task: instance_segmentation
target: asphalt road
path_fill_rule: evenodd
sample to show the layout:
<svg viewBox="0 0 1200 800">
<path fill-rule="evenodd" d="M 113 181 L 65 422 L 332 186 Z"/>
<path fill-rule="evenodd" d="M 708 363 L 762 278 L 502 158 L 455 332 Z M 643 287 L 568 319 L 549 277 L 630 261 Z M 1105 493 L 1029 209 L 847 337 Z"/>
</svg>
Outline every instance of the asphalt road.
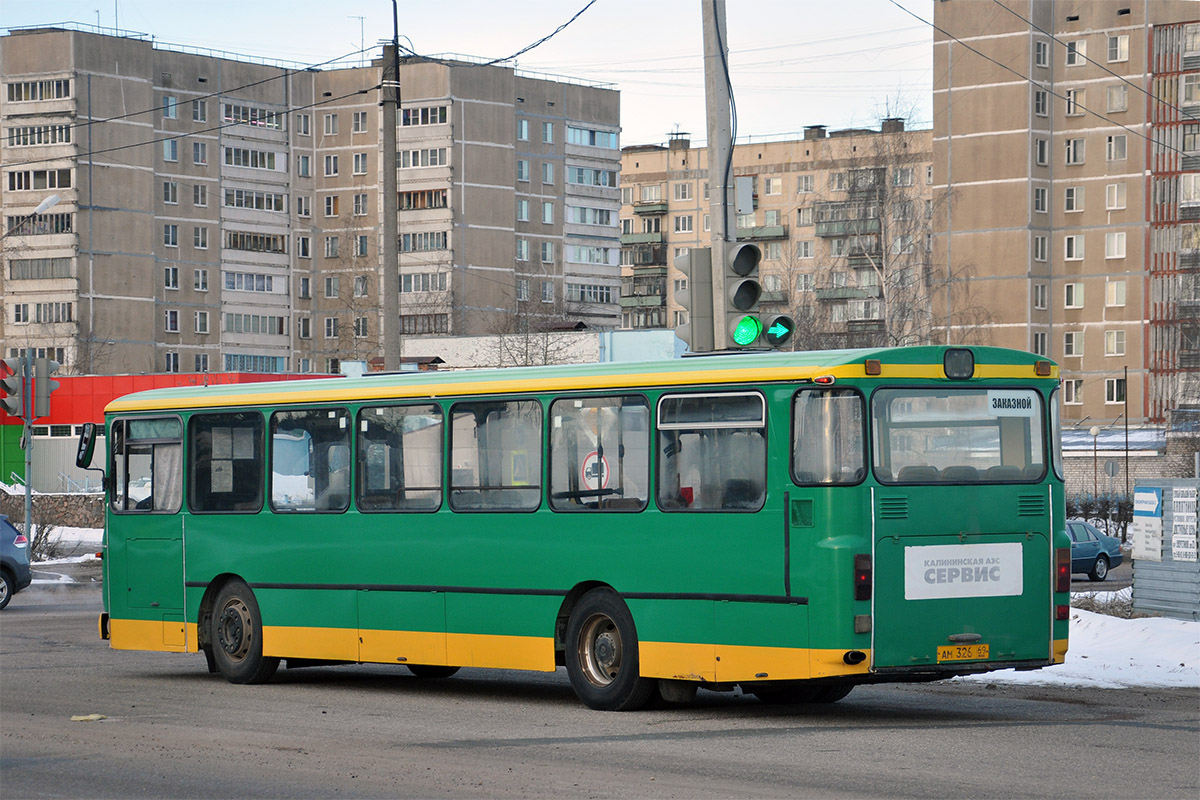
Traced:
<svg viewBox="0 0 1200 800">
<path fill-rule="evenodd" d="M 97 638 L 98 588 L 23 591 L 0 616 L 0 794 L 5 798 L 62 797 L 822 797 L 1039 797 L 1196 798 L 1200 791 L 1200 689 L 1107 691 L 966 684 L 861 687 L 837 705 L 773 708 L 741 695 L 702 692 L 691 707 L 622 714 L 588 711 L 573 698 L 565 675 L 465 670 L 447 681 L 421 681 L 398 667 L 356 666 L 281 671 L 270 685 L 237 687 L 207 673 L 202 656 L 113 651 Z M 106 716 L 100 721 L 71 721 L 92 713 Z"/>
</svg>

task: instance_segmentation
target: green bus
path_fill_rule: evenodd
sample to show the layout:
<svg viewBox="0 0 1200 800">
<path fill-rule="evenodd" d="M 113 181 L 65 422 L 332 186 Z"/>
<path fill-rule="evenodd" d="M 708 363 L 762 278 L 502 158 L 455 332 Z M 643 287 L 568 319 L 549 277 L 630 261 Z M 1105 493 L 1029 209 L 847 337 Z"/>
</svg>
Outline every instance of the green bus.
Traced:
<svg viewBox="0 0 1200 800">
<path fill-rule="evenodd" d="M 1065 660 L 1071 574 L 1059 440 L 1057 365 L 1031 354 L 994 347 L 928 347 L 710 356 L 668 361 L 396 374 L 269 384 L 161 389 L 124 396 L 106 407 L 106 524 L 101 635 L 114 648 L 205 654 L 209 669 L 236 683 L 264 683 L 278 668 L 333 663 L 398 663 L 419 677 L 447 677 L 463 666 L 566 672 L 582 703 L 599 710 L 633 710 L 656 698 L 684 704 L 701 688 L 744 691 L 766 702 L 831 702 L 864 683 L 931 680 L 1004 668 L 1035 669 Z M 90 463 L 95 426 L 81 437 L 79 461 Z"/>
</svg>

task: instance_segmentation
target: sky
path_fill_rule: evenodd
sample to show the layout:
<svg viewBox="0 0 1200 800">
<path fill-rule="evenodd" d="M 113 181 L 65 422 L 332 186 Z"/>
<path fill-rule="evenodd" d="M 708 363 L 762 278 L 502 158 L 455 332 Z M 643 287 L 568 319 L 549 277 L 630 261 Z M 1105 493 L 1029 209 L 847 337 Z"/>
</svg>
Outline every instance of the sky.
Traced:
<svg viewBox="0 0 1200 800">
<path fill-rule="evenodd" d="M 932 22 L 934 0 L 728 0 L 726 16 L 739 141 L 799 134 L 805 126 L 821 124 L 834 128 L 877 126 L 882 117 L 902 116 L 915 128 L 931 128 L 932 28 L 901 9 Z M 663 143 L 673 131 L 689 132 L 694 143 L 705 139 L 700 0 L 597 0 L 562 31 L 516 60 L 520 70 L 611 84 L 621 91 L 622 145 Z M 227 51 L 234 54 L 316 65 L 392 38 L 392 3 L 382 0 L 330 3 L 325 0 L 263 0 L 172 3 L 159 0 L 0 0 L 2 25 L 16 27 L 72 22 L 144 33 L 161 42 Z M 489 58 L 508 57 L 547 35 L 587 6 L 589 0 L 464 0 L 445 2 L 398 0 L 400 41 L 425 55 L 456 53 Z"/>
<path fill-rule="evenodd" d="M 1200 622 L 1161 618 L 1123 619 L 1072 607 L 1068 651 L 1064 664 L 1030 671 L 1001 670 L 954 680 L 990 684 L 1031 684 L 1113 689 L 1133 687 L 1200 688 Z M 35 564 L 35 588 L 53 588 L 54 584 L 72 583 L 72 578 L 55 570 L 59 565 L 94 560 L 96 555 L 90 554 Z M 57 528 L 60 542 L 68 546 L 85 543 L 98 549 L 102 541 L 103 529 Z M 1099 588 L 1073 593 L 1073 596 L 1084 595 L 1101 602 L 1119 599 L 1129 602 L 1131 587 L 1113 592 Z M 1089 587 L 1100 587 L 1104 584 L 1090 583 Z"/>
</svg>

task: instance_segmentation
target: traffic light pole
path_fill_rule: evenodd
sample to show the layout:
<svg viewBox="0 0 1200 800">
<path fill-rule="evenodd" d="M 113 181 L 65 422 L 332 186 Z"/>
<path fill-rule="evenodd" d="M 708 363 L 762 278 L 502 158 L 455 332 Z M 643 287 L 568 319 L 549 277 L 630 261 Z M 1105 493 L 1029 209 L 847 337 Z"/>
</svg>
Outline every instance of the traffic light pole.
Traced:
<svg viewBox="0 0 1200 800">
<path fill-rule="evenodd" d="M 59 367 L 58 363 L 44 357 L 34 358 L 31 349 L 27 348 L 24 355 L 4 360 L 4 365 L 12 372 L 12 376 L 4 377 L 2 387 L 5 391 L 4 408 L 10 415 L 21 418 L 23 422 L 22 448 L 24 452 L 25 467 L 24 480 L 25 487 L 24 516 L 25 535 L 33 542 L 32 517 L 32 426 L 36 418 L 50 415 L 50 394 L 60 385 L 49 378 Z"/>
<path fill-rule="evenodd" d="M 733 211 L 732 138 L 725 0 L 702 0 L 702 19 L 705 84 L 712 260 L 712 288 L 714 345 L 717 350 L 725 348 L 728 336 L 725 326 L 727 304 L 723 274 L 728 246 L 736 237 L 730 234 L 736 231 Z"/>
</svg>

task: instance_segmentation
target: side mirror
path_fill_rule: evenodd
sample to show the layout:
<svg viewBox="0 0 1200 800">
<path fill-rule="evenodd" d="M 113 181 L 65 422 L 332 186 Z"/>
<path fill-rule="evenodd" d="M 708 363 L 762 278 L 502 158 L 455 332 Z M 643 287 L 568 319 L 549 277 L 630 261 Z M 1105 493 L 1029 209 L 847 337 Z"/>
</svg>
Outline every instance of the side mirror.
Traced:
<svg viewBox="0 0 1200 800">
<path fill-rule="evenodd" d="M 97 427 L 95 423 L 88 422 L 83 424 L 79 439 L 76 460 L 77 467 L 84 469 L 90 468 L 93 457 L 96 439 L 96 431 Z"/>
</svg>

